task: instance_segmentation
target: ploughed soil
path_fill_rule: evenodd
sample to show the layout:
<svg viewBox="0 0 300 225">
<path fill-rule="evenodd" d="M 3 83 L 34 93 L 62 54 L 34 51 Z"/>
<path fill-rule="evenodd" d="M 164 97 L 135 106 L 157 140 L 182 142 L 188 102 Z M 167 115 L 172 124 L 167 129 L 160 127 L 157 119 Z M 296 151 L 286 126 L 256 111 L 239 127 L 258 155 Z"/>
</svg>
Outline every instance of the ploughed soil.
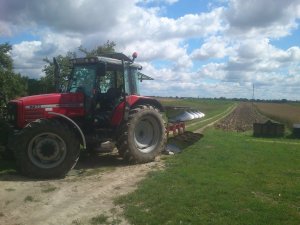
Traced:
<svg viewBox="0 0 300 225">
<path fill-rule="evenodd" d="M 138 165 L 128 165 L 115 154 L 111 154 L 105 155 L 84 156 L 77 165 L 64 179 L 54 180 L 34 180 L 19 175 L 15 172 L 0 174 L 0 224 L 7 225 L 61 225 L 106 224 L 129 224 L 122 216 L 122 208 L 114 204 L 115 198 L 133 191 L 137 188 L 137 183 L 144 178 L 149 171 L 157 170 L 163 167 L 162 159 L 159 159 L 154 162 Z"/>
<path fill-rule="evenodd" d="M 229 115 L 215 124 L 215 127 L 227 131 L 235 131 L 242 132 L 253 129 L 253 123 L 262 123 L 267 122 L 268 118 L 258 113 L 256 109 L 252 104 L 253 103 L 240 103 Z"/>
</svg>

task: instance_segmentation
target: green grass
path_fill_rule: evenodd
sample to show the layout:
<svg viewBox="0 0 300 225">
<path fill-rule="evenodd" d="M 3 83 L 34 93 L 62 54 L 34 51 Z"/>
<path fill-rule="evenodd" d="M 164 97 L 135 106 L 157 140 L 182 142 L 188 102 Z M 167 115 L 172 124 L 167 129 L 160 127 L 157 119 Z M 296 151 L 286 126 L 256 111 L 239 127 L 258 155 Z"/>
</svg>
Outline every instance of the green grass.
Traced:
<svg viewBox="0 0 300 225">
<path fill-rule="evenodd" d="M 74 219 L 76 220 L 73 220 L 71 224 L 74 225 L 85 225 L 78 219 Z"/>
<path fill-rule="evenodd" d="M 140 185 L 137 191 L 117 199 L 115 203 L 122 204 L 125 208 L 125 215 L 131 224 L 203 224 L 232 225 L 236 224 L 251 225 L 255 224 L 290 225 L 300 224 L 300 148 L 299 141 L 284 139 L 266 139 L 254 138 L 248 133 L 228 133 L 211 129 L 205 133 L 205 137 L 179 154 L 169 158 L 166 162 L 167 167 L 165 171 L 152 172 Z M 277 142 L 274 145 L 273 140 Z"/>
<path fill-rule="evenodd" d="M 17 189 L 11 188 L 6 188 L 5 190 L 9 192 L 15 191 Z"/>
<path fill-rule="evenodd" d="M 57 188 L 57 187 L 50 185 L 43 187 L 41 191 L 42 193 L 46 193 L 53 192 L 58 189 Z"/>
<path fill-rule="evenodd" d="M 101 214 L 97 216 L 92 218 L 90 221 L 90 224 L 93 225 L 103 224 L 107 224 L 107 221 L 109 217 L 103 214 Z"/>
<path fill-rule="evenodd" d="M 7 175 L 17 174 L 16 173 L 16 166 L 15 161 L 10 160 L 6 160 L 1 157 L 1 154 L 0 157 L 0 180 Z"/>
<path fill-rule="evenodd" d="M 24 198 L 24 202 L 33 202 L 34 200 L 35 199 L 31 196 L 29 195 Z"/>
</svg>

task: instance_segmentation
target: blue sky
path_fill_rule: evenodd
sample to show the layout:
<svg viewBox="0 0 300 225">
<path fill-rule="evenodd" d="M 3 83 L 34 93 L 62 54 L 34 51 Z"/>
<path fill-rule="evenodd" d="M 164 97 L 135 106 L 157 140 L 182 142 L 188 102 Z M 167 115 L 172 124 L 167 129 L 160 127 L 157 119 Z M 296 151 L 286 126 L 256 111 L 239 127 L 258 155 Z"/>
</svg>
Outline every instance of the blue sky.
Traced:
<svg viewBox="0 0 300 225">
<path fill-rule="evenodd" d="M 16 71 L 33 78 L 44 76 L 42 69 L 44 65 L 43 58 L 51 57 L 71 51 L 75 51 L 81 45 L 87 48 L 93 48 L 110 40 L 117 43 L 117 50 L 130 56 L 136 50 L 139 54 L 137 61 L 143 65 L 144 73 L 154 77 L 155 81 L 149 81 L 141 83 L 141 90 L 144 95 L 208 97 L 251 98 L 253 84 L 255 87 L 255 97 L 262 99 L 283 99 L 300 100 L 300 49 L 299 45 L 300 35 L 300 0 L 294 0 L 189 0 L 86 0 L 54 0 L 50 1 L 40 0 L 0 0 L 0 43 L 9 42 L 14 46 L 11 54 L 14 60 Z"/>
</svg>

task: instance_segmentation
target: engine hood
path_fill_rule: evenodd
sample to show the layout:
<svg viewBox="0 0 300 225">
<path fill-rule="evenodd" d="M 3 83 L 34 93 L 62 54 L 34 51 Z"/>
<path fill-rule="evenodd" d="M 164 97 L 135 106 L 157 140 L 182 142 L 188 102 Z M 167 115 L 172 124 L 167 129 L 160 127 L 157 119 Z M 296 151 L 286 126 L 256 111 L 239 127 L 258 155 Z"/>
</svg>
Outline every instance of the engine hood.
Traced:
<svg viewBox="0 0 300 225">
<path fill-rule="evenodd" d="M 29 96 L 25 97 L 19 98 L 17 100 L 22 102 L 24 106 L 37 106 L 48 105 L 57 104 L 61 105 L 79 103 L 83 103 L 84 99 L 84 97 L 82 93 L 52 93 L 50 94 L 46 94 Z"/>
<path fill-rule="evenodd" d="M 11 110 L 10 117 L 15 119 L 14 123 L 17 128 L 23 128 L 27 124 L 37 119 L 54 117 L 54 113 L 63 115 L 72 118 L 77 117 L 81 117 L 85 115 L 84 102 L 84 97 L 83 93 L 53 93 L 51 94 L 36 95 L 19 98 L 15 100 L 10 101 L 9 106 L 15 111 Z"/>
</svg>

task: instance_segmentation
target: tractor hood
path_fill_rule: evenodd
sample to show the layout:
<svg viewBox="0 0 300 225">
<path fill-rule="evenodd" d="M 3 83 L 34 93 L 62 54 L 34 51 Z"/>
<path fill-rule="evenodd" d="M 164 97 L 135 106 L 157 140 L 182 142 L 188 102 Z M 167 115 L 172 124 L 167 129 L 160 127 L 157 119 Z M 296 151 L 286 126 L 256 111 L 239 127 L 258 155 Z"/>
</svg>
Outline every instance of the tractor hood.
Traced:
<svg viewBox="0 0 300 225">
<path fill-rule="evenodd" d="M 77 104 L 77 105 L 84 102 L 84 97 L 82 93 L 52 93 L 50 94 L 46 94 L 29 96 L 25 97 L 19 98 L 17 100 L 22 102 L 24 106 L 26 106 L 27 109 L 29 105 L 32 108 L 45 108 L 45 106 L 49 105 L 49 106 L 54 104 L 57 105 L 64 105 Z"/>
<path fill-rule="evenodd" d="M 84 116 L 85 112 L 84 107 L 84 95 L 81 93 L 51 93 L 53 94 L 48 94 L 29 96 L 16 99 L 9 102 L 8 106 L 10 117 L 17 121 L 12 121 L 15 126 L 19 128 L 23 127 L 27 124 L 37 119 L 46 118 L 50 118 L 56 116 L 52 113 L 61 114 L 71 118 Z"/>
</svg>

